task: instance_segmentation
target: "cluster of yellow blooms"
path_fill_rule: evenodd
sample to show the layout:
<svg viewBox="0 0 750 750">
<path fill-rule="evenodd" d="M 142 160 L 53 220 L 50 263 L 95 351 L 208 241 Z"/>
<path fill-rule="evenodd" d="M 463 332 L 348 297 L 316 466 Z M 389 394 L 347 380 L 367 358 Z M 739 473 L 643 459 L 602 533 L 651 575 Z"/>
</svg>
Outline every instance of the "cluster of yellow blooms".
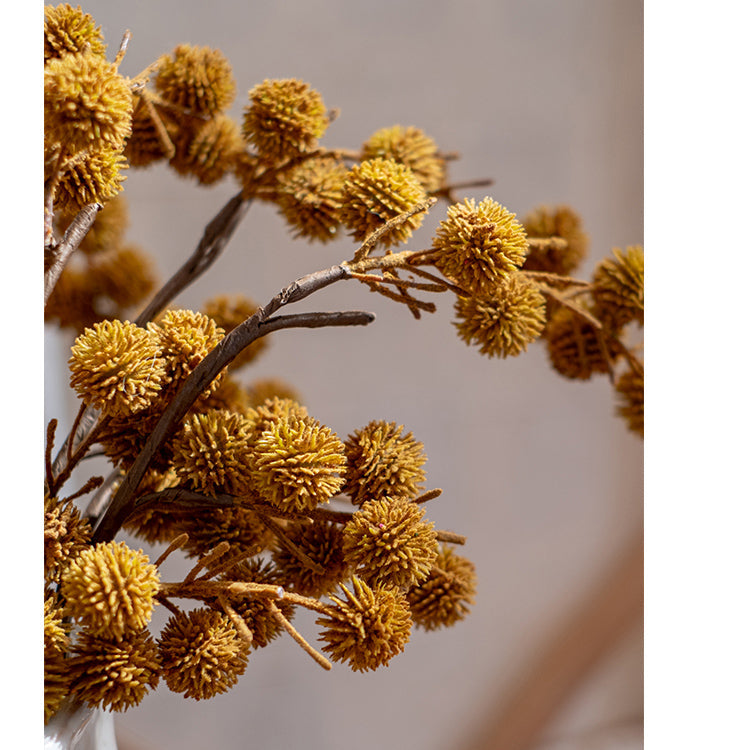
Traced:
<svg viewBox="0 0 750 750">
<path fill-rule="evenodd" d="M 120 712 L 136 704 L 163 678 L 170 689 L 195 699 L 206 699 L 235 685 L 253 651 L 287 631 L 325 668 L 328 663 L 290 624 L 297 606 L 317 611 L 323 652 L 359 671 L 377 669 L 403 650 L 413 625 L 432 631 L 464 619 L 475 597 L 474 565 L 454 549 L 464 538 L 435 528 L 425 517 L 424 504 L 440 491 L 424 491 L 424 446 L 397 424 L 374 420 L 342 439 L 307 412 L 294 388 L 276 380 L 245 384 L 236 373 L 263 352 L 268 332 L 293 325 L 366 324 L 370 319 L 334 314 L 272 316 L 283 305 L 338 279 L 354 279 L 406 306 L 416 317 L 435 308 L 415 293 L 453 292 L 458 335 L 488 357 L 518 356 L 536 339 L 545 341 L 552 366 L 567 378 L 587 379 L 595 373 L 609 374 L 621 399 L 620 410 L 632 430 L 643 433 L 643 365 L 623 340 L 629 324 L 643 325 L 643 250 L 632 246 L 599 263 L 589 283 L 568 277 L 586 253 L 587 240 L 577 216 L 567 207 L 539 208 L 522 221 L 493 199 L 457 201 L 447 180 L 446 161 L 433 140 L 415 127 L 380 128 L 356 152 L 320 146 L 331 117 L 319 93 L 298 79 L 267 80 L 250 89 L 241 124 L 225 114 L 237 91 L 230 64 L 219 51 L 181 44 L 132 80 L 105 58 L 106 46 L 91 16 L 66 4 L 45 8 L 45 258 L 46 318 L 79 333 L 70 353 L 70 383 L 82 402 L 78 421 L 55 461 L 51 458 L 54 424 L 48 430 L 45 494 L 45 719 L 51 718 L 67 698 Z M 121 243 L 127 213 L 120 193 L 126 166 L 144 167 L 164 160 L 180 175 L 207 186 L 227 177 L 238 181 L 239 195 L 208 229 L 197 267 L 228 237 L 239 208 L 257 200 L 273 202 L 295 236 L 323 243 L 346 231 L 358 246 L 351 261 L 295 282 L 264 308 L 245 298 L 215 297 L 200 311 L 168 308 L 174 289 L 130 323 L 123 312 L 143 302 L 156 284 L 145 254 Z M 114 466 L 109 480 L 95 479 L 66 499 L 60 491 L 73 467 L 97 444 Z M 427 251 L 391 250 L 409 239 L 438 198 L 450 205 Z M 161 581 L 158 565 L 180 546 L 196 565 L 178 584 Z M 120 527 L 167 550 L 156 563 L 113 537 Z M 173 615 L 157 638 L 147 631 L 156 604 L 166 606 Z M 73 500 L 95 490 L 85 515 Z M 85 267 L 76 270 L 66 259 L 78 248 Z M 193 599 L 200 607 L 184 612 L 172 600 Z"/>
</svg>

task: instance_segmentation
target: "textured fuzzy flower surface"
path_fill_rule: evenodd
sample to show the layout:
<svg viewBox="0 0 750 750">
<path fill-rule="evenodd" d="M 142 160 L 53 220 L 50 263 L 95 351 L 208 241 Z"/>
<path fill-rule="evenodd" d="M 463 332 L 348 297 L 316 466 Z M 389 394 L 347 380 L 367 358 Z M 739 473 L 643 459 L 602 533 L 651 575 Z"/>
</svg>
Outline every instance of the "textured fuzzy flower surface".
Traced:
<svg viewBox="0 0 750 750">
<path fill-rule="evenodd" d="M 411 501 L 400 499 L 369 500 L 356 512 L 343 528 L 343 548 L 345 560 L 355 569 L 357 575 L 371 585 L 380 583 L 401 588 L 407 588 L 423 580 L 428 576 L 438 552 L 437 536 L 432 523 L 424 520 L 425 510 Z"/>
<path fill-rule="evenodd" d="M 148 692 L 157 686 L 160 674 L 160 661 L 157 646 L 152 637 L 144 630 L 118 640 L 98 637 L 85 632 L 80 634 L 74 650 L 75 656 L 69 661 L 72 680 L 72 690 L 78 699 L 92 707 L 99 707 L 121 712 L 139 704 Z"/>
<path fill-rule="evenodd" d="M 359 505 L 368 500 L 379 499 L 384 496 L 413 499 L 418 495 L 426 475 L 422 467 L 426 460 L 423 444 L 415 440 L 411 432 L 404 434 L 402 426 L 380 420 L 374 420 L 347 437 L 345 444 L 347 463 L 346 481 L 342 491 L 349 494 L 354 504 Z"/>
<path fill-rule="evenodd" d="M 528 238 L 545 238 L 558 237 L 564 239 L 567 243 L 565 247 L 535 247 L 531 248 L 524 264 L 524 270 L 544 272 L 567 276 L 578 267 L 587 254 L 589 245 L 589 239 L 583 228 L 581 217 L 571 208 L 567 206 L 550 207 L 546 206 L 539 206 L 522 219 Z"/>
<path fill-rule="evenodd" d="M 192 610 L 188 613 L 180 612 L 169 619 L 159 638 L 159 647 L 164 679 L 169 689 L 194 700 L 203 700 L 228 691 L 235 684 L 246 668 L 249 645 L 239 637 L 229 618 L 220 612 L 204 608 Z"/>
<path fill-rule="evenodd" d="M 63 654 L 66 650 L 70 642 L 69 635 L 69 627 L 64 621 L 64 611 L 62 606 L 54 596 L 48 596 L 44 602 L 44 649 L 45 655 L 52 655 Z"/>
<path fill-rule="evenodd" d="M 273 420 L 254 442 L 255 454 L 252 464 L 252 475 L 255 488 L 264 500 L 282 510 L 310 510 L 327 501 L 340 490 L 344 480 L 339 474 L 345 469 L 344 445 L 331 430 L 311 417 L 291 417 Z"/>
<path fill-rule="evenodd" d="M 245 139 L 255 147 L 261 159 L 272 162 L 279 162 L 314 148 L 328 126 L 327 110 L 320 94 L 306 83 L 296 79 L 266 79 L 248 92 L 249 104 L 245 109 L 242 128 Z"/>
<path fill-rule="evenodd" d="M 602 260 L 593 271 L 593 294 L 595 302 L 595 312 L 600 320 L 611 328 L 618 328 L 636 320 L 642 327 L 644 322 L 644 254 L 642 246 L 628 246 L 624 252 L 619 248 L 613 248 L 613 257 Z"/>
<path fill-rule="evenodd" d="M 68 153 L 75 153 L 82 150 L 121 149 L 130 132 L 133 103 L 129 84 L 102 55 L 89 52 L 67 54 L 62 57 L 50 60 L 44 67 L 44 106 L 45 138 L 64 147 Z"/>
<path fill-rule="evenodd" d="M 107 49 L 101 33 L 101 28 L 96 26 L 92 16 L 82 11 L 80 6 L 74 8 L 66 3 L 55 6 L 46 5 L 44 9 L 44 58 L 45 64 L 50 60 L 68 54 L 82 52 L 87 49 L 92 53 L 103 56 Z"/>
<path fill-rule="evenodd" d="M 375 132 L 362 146 L 362 159 L 388 158 L 409 167 L 427 192 L 438 190 L 444 181 L 446 169 L 445 160 L 439 155 L 436 142 L 417 127 L 396 125 L 388 128 L 383 128 Z"/>
<path fill-rule="evenodd" d="M 55 209 L 67 214 L 75 214 L 86 205 L 96 202 L 103 204 L 116 197 L 122 190 L 122 184 L 125 180 L 124 170 L 129 167 L 120 149 L 104 148 L 92 152 L 68 166 L 62 174 L 54 196 Z"/>
<path fill-rule="evenodd" d="M 66 609 L 92 635 L 115 639 L 143 630 L 150 620 L 155 603 L 154 597 L 159 587 L 159 577 L 157 569 L 143 552 L 131 549 L 123 542 L 102 542 L 81 552 L 69 565 L 62 577 L 61 592 L 66 601 Z"/>
<path fill-rule="evenodd" d="M 72 677 L 70 669 L 70 660 L 60 653 L 49 654 L 45 653 L 44 662 L 44 722 L 47 723 L 61 707 L 70 694 Z"/>
<path fill-rule="evenodd" d="M 88 520 L 81 518 L 79 510 L 70 502 L 62 502 L 55 498 L 47 498 L 45 502 L 44 525 L 44 566 L 45 580 L 51 583 L 58 583 L 68 561 L 76 557 L 82 550 L 86 548 L 91 539 L 92 529 Z"/>
<path fill-rule="evenodd" d="M 211 298 L 204 304 L 202 312 L 210 318 L 222 329 L 228 334 L 247 319 L 257 312 L 259 306 L 252 298 L 242 295 L 220 295 Z M 255 360 L 269 345 L 269 335 L 257 339 L 241 351 L 232 361 L 229 366 L 229 370 L 235 370 L 248 364 Z"/>
<path fill-rule="evenodd" d="M 407 592 L 407 599 L 415 625 L 429 631 L 444 627 L 449 627 L 466 617 L 475 601 L 476 587 L 476 572 L 474 564 L 466 558 L 457 554 L 448 545 L 443 545 L 440 550 L 428 577 Z"/>
<path fill-rule="evenodd" d="M 403 651 L 410 636 L 412 622 L 405 595 L 397 589 L 381 586 L 370 587 L 362 581 L 355 577 L 351 580 L 352 590 L 342 585 L 344 597 L 330 596 L 335 606 L 331 607 L 328 614 L 318 619 L 317 623 L 323 628 L 319 638 L 326 644 L 321 648 L 336 662 L 347 662 L 353 671 L 368 671 L 387 665 L 392 658 Z"/>
<path fill-rule="evenodd" d="M 77 338 L 71 352 L 69 366 L 71 374 L 70 383 L 85 403 L 103 411 L 107 415 L 129 416 L 147 408 L 159 395 L 165 375 L 166 362 L 161 355 L 159 343 L 151 333 L 127 321 L 106 320 L 96 324 Z"/>
<path fill-rule="evenodd" d="M 523 264 L 529 250 L 525 230 L 510 211 L 487 196 L 477 205 L 474 199 L 467 199 L 448 208 L 446 219 L 441 222 L 433 239 L 433 246 L 437 251 L 434 263 L 439 271 L 470 293 L 481 295 L 491 295 L 500 281 Z"/>
<path fill-rule="evenodd" d="M 469 345 L 478 345 L 481 353 L 490 357 L 516 356 L 525 351 L 528 345 L 540 336 L 544 330 L 546 319 L 545 299 L 533 283 L 527 280 L 519 273 L 513 273 L 498 282 L 494 293 L 490 296 L 457 297 L 455 303 L 456 320 L 454 324 L 461 339 Z"/>
<path fill-rule="evenodd" d="M 644 438 L 644 389 L 645 381 L 643 373 L 632 370 L 627 370 L 616 381 L 615 388 L 618 399 L 617 413 L 625 419 L 629 430 Z"/>
<path fill-rule="evenodd" d="M 230 106 L 236 94 L 236 86 L 230 62 L 219 50 L 180 43 L 171 54 L 160 57 L 158 70 L 154 80 L 154 86 L 161 97 L 167 102 L 196 115 L 212 116 L 224 110 Z"/>
<path fill-rule="evenodd" d="M 343 205 L 340 213 L 342 222 L 351 232 L 355 241 L 361 241 L 392 219 L 410 210 L 426 198 L 426 192 L 414 173 L 406 166 L 392 159 L 376 158 L 366 160 L 352 167 L 347 174 L 343 189 Z M 424 218 L 424 213 L 417 213 L 382 236 L 380 243 L 386 248 L 406 241 L 421 224 Z"/>
</svg>

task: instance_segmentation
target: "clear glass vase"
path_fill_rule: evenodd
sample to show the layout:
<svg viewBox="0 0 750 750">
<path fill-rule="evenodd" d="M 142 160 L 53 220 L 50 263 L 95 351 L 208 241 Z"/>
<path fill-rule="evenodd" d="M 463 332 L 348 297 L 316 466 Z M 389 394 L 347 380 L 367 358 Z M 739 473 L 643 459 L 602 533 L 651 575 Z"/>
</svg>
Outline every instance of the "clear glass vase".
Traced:
<svg viewBox="0 0 750 750">
<path fill-rule="evenodd" d="M 44 728 L 44 750 L 117 750 L 117 745 L 114 728 L 114 718 L 112 713 L 101 709 L 95 709 L 66 702 Z"/>
</svg>

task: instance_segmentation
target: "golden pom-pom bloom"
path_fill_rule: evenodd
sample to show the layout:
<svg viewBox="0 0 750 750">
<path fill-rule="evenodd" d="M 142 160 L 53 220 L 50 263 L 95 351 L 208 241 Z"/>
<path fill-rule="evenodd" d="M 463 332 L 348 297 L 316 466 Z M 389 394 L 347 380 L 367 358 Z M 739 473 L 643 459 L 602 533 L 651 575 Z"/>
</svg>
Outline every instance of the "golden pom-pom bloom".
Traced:
<svg viewBox="0 0 750 750">
<path fill-rule="evenodd" d="M 70 667 L 70 660 L 60 653 L 49 654 L 45 653 L 44 662 L 44 722 L 47 723 L 61 707 L 64 702 L 70 695 L 72 678 Z"/>
<path fill-rule="evenodd" d="M 246 669 L 249 646 L 244 639 L 239 637 L 230 619 L 224 613 L 205 608 L 192 610 L 188 613 L 180 612 L 169 619 L 159 638 L 159 648 L 162 664 L 162 674 L 169 689 L 174 692 L 183 693 L 185 697 L 197 700 L 207 699 L 229 690 Z"/>
<path fill-rule="evenodd" d="M 568 378 L 586 380 L 596 373 L 608 373 L 607 360 L 595 328 L 592 324 L 568 308 L 562 307 L 555 312 L 548 321 L 545 336 L 550 363 L 559 373 Z M 619 354 L 609 342 L 607 353 L 611 362 L 615 361 Z"/>
<path fill-rule="evenodd" d="M 241 495 L 250 491 L 249 463 L 253 455 L 253 423 L 243 415 L 223 410 L 211 410 L 195 414 L 186 419 L 182 429 L 172 441 L 175 472 L 180 480 L 188 482 L 195 490 L 211 495 L 222 493 Z"/>
<path fill-rule="evenodd" d="M 408 591 L 406 596 L 415 625 L 429 631 L 444 627 L 449 627 L 466 617 L 475 601 L 476 587 L 476 570 L 474 564 L 466 558 L 457 554 L 447 546 L 443 544 L 428 577 Z"/>
<path fill-rule="evenodd" d="M 438 552 L 437 536 L 432 523 L 424 520 L 424 509 L 407 499 L 383 499 L 366 501 L 346 524 L 343 531 L 343 550 L 345 559 L 356 571 L 357 575 L 371 585 L 380 583 L 405 589 L 425 579 L 429 574 Z"/>
<path fill-rule="evenodd" d="M 249 102 L 244 111 L 242 131 L 245 139 L 256 148 L 259 157 L 265 161 L 276 163 L 314 149 L 327 127 L 329 122 L 325 105 L 320 94 L 306 83 L 296 79 L 266 79 L 248 92 Z"/>
<path fill-rule="evenodd" d="M 118 195 L 107 202 L 98 213 L 93 224 L 83 239 L 79 247 L 80 251 L 88 256 L 93 256 L 105 251 L 112 250 L 120 245 L 129 222 L 128 204 L 124 196 Z"/>
<path fill-rule="evenodd" d="M 157 340 L 150 332 L 127 321 L 114 320 L 97 323 L 78 337 L 73 346 L 68 364 L 71 372 L 70 382 L 85 404 L 101 410 L 108 415 L 129 416 L 147 408 L 159 395 L 165 375 L 165 362 L 161 355 Z"/>
<path fill-rule="evenodd" d="M 602 260 L 594 269 L 593 279 L 594 312 L 600 320 L 611 328 L 617 329 L 635 320 L 642 326 L 644 321 L 644 254 L 642 246 L 628 246 L 624 252 L 619 248 L 613 248 L 613 257 Z"/>
<path fill-rule="evenodd" d="M 125 175 L 121 171 L 128 168 L 127 162 L 118 149 L 105 148 L 90 153 L 69 166 L 63 173 L 54 195 L 54 209 L 67 214 L 75 214 L 86 205 L 96 202 L 103 204 L 117 196 L 122 190 L 122 184 L 125 180 Z"/>
<path fill-rule="evenodd" d="M 154 117 L 147 106 L 143 97 L 136 97 L 135 101 L 131 126 L 131 132 L 126 141 L 123 153 L 132 167 L 146 167 L 165 158 L 168 154 L 164 143 L 160 137 Z M 180 125 L 175 114 L 167 107 L 153 102 L 156 117 L 164 127 L 169 140 L 177 139 L 180 129 Z"/>
<path fill-rule="evenodd" d="M 615 389 L 619 402 L 617 413 L 625 419 L 629 430 L 643 437 L 644 433 L 644 373 L 629 369 L 618 378 L 615 384 Z"/>
<path fill-rule="evenodd" d="M 330 596 L 335 605 L 327 614 L 316 621 L 323 629 L 319 638 L 326 643 L 322 648 L 335 662 L 348 662 L 353 671 L 368 671 L 387 665 L 392 658 L 403 651 L 409 639 L 412 622 L 405 596 L 400 590 L 382 586 L 371 587 L 354 576 L 352 580 L 353 592 L 341 585 L 345 598 Z"/>
<path fill-rule="evenodd" d="M 45 581 L 52 583 L 59 583 L 62 574 L 68 561 L 76 557 L 81 551 L 87 547 L 91 539 L 92 531 L 90 522 L 86 519 L 81 518 L 79 510 L 70 502 L 61 502 L 56 498 L 46 498 L 45 502 L 44 523 L 44 567 Z"/>
<path fill-rule="evenodd" d="M 426 460 L 423 444 L 415 440 L 411 432 L 402 435 L 404 427 L 375 419 L 349 436 L 345 442 L 345 454 L 348 462 L 343 490 L 357 506 L 370 499 L 379 499 L 386 495 L 392 497 L 416 498 L 421 490 L 421 484 L 426 476 L 422 467 Z"/>
<path fill-rule="evenodd" d="M 44 602 L 44 650 L 45 656 L 51 656 L 64 654 L 70 644 L 69 631 L 69 626 L 64 621 L 64 613 L 62 605 L 58 602 L 55 596 L 48 596 Z"/>
<path fill-rule="evenodd" d="M 246 414 L 253 422 L 255 426 L 255 438 L 259 437 L 262 432 L 268 429 L 276 422 L 280 420 L 286 420 L 292 417 L 303 418 L 309 417 L 307 409 L 291 398 L 273 396 L 258 406 L 248 409 Z"/>
<path fill-rule="evenodd" d="M 249 297 L 242 295 L 219 295 L 208 300 L 203 307 L 203 313 L 215 321 L 216 325 L 222 329 L 228 334 L 247 319 L 257 312 L 259 305 Z M 256 359 L 269 346 L 269 336 L 264 336 L 257 339 L 239 353 L 229 365 L 229 370 L 235 370 L 248 364 Z"/>
<path fill-rule="evenodd" d="M 101 27 L 97 27 L 92 16 L 83 12 L 80 6 L 74 8 L 66 3 L 55 6 L 46 5 L 44 9 L 44 58 L 45 64 L 50 60 L 68 54 L 87 51 L 100 56 L 105 54 L 106 48 L 101 31 Z"/>
<path fill-rule="evenodd" d="M 516 356 L 525 351 L 528 345 L 540 336 L 544 330 L 546 321 L 545 299 L 533 283 L 527 280 L 519 273 L 514 273 L 499 281 L 491 296 L 457 296 L 454 307 L 457 319 L 454 323 L 461 339 L 469 345 L 478 345 L 481 353 L 489 357 L 499 357 Z"/>
<path fill-rule="evenodd" d="M 142 251 L 139 247 L 132 245 L 124 245 L 96 256 L 92 261 L 90 268 L 92 279 L 102 293 L 118 305 L 121 310 L 130 308 L 144 301 L 156 286 L 156 277 L 151 256 Z"/>
<path fill-rule="evenodd" d="M 272 554 L 274 562 L 283 576 L 285 587 L 305 596 L 319 598 L 332 591 L 348 577 L 349 566 L 343 556 L 343 530 L 338 524 L 326 521 L 302 519 L 288 523 L 284 530 L 285 535 L 293 542 L 295 546 L 323 568 L 323 573 L 315 571 L 302 561 L 281 543 L 277 543 Z"/>
<path fill-rule="evenodd" d="M 267 401 L 274 399 L 292 401 L 299 403 L 302 399 L 296 389 L 281 379 L 275 378 L 261 378 L 251 382 L 247 388 L 247 392 L 249 401 L 248 405 L 253 408 L 257 408 Z"/>
<path fill-rule="evenodd" d="M 525 216 L 523 222 L 528 238 L 542 238 L 559 237 L 567 241 L 566 248 L 549 248 L 535 247 L 531 248 L 523 266 L 524 270 L 545 272 L 566 276 L 577 268 L 588 252 L 589 240 L 588 235 L 583 231 L 581 218 L 573 209 L 567 206 L 550 207 L 540 206 Z"/>
<path fill-rule="evenodd" d="M 407 167 L 391 159 L 377 158 L 364 161 L 352 167 L 347 174 L 343 189 L 343 205 L 340 212 L 341 221 L 351 232 L 355 241 L 362 241 L 370 234 L 401 214 L 413 208 L 426 198 L 426 192 L 414 173 Z M 423 221 L 425 213 L 419 212 L 385 234 L 379 241 L 386 248 L 406 241 Z"/>
<path fill-rule="evenodd" d="M 159 61 L 159 67 L 154 81 L 155 88 L 164 101 L 198 115 L 212 116 L 228 108 L 235 97 L 236 87 L 231 65 L 225 56 L 218 50 L 186 44 L 179 44 L 171 54 L 163 55 Z"/>
<path fill-rule="evenodd" d="M 343 201 L 343 187 L 348 171 L 345 165 L 329 156 L 306 160 L 292 169 L 281 174 L 277 187 L 276 201 L 282 214 L 292 229 L 294 238 L 304 237 L 310 241 L 318 240 L 324 243 L 336 237 L 340 221 L 339 216 Z"/>
<path fill-rule="evenodd" d="M 390 159 L 409 167 L 427 192 L 433 192 L 440 188 L 445 178 L 446 168 L 444 159 L 439 155 L 435 141 L 418 128 L 410 126 L 405 128 L 399 124 L 388 128 L 383 128 L 375 132 L 362 146 L 362 159 L 385 158 Z"/>
<path fill-rule="evenodd" d="M 487 196 L 477 205 L 474 199 L 465 199 L 464 203 L 454 204 L 448 208 L 447 218 L 440 223 L 432 243 L 437 252 L 434 264 L 439 271 L 470 293 L 485 296 L 491 295 L 501 280 L 518 269 L 524 262 L 528 249 L 526 234 L 522 225 L 516 220 L 515 215 Z"/>
<path fill-rule="evenodd" d="M 85 150 L 122 149 L 125 139 L 130 132 L 133 103 L 129 84 L 103 56 L 89 52 L 68 54 L 49 61 L 44 67 L 44 109 L 45 135 L 51 142 L 61 145 L 69 154 Z"/>
<path fill-rule="evenodd" d="M 339 473 L 345 468 L 344 445 L 331 430 L 311 417 L 290 416 L 271 421 L 269 425 L 259 436 L 254 445 L 255 454 L 251 464 L 254 487 L 263 500 L 282 510 L 310 510 L 327 501 L 340 490 L 344 480 Z"/>
<path fill-rule="evenodd" d="M 66 609 L 90 634 L 107 638 L 120 639 L 127 635 L 142 631 L 150 620 L 155 603 L 154 597 L 160 587 L 158 570 L 141 550 L 133 550 L 123 542 L 102 542 L 81 552 L 67 567 L 62 577 L 61 592 L 66 601 Z"/>
<path fill-rule="evenodd" d="M 148 692 L 157 686 L 160 674 L 160 661 L 157 645 L 146 630 L 131 634 L 119 640 L 98 637 L 86 632 L 80 634 L 74 650 L 76 654 L 70 661 L 73 692 L 79 700 L 93 707 L 99 707 L 121 712 L 139 704 Z"/>
</svg>

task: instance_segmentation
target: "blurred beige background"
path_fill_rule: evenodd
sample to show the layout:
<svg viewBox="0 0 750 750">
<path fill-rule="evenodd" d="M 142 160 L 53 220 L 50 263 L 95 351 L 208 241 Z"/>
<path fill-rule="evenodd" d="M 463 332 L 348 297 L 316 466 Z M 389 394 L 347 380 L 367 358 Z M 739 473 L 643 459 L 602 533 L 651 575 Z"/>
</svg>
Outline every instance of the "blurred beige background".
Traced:
<svg viewBox="0 0 750 750">
<path fill-rule="evenodd" d="M 365 329 L 280 332 L 248 377 L 281 376 L 299 388 L 311 413 L 344 437 L 373 418 L 398 422 L 426 445 L 428 486 L 445 490 L 427 509 L 436 526 L 468 535 L 465 553 L 477 564 L 480 588 L 472 617 L 449 631 L 426 634 L 416 630 L 405 652 L 377 673 L 355 674 L 342 664 L 325 673 L 287 637 L 254 654 L 239 685 L 226 695 L 198 704 L 161 688 L 117 721 L 123 748 L 189 750 L 208 747 L 261 750 L 373 750 L 384 747 L 411 750 L 462 750 L 475 730 L 513 689 L 520 673 L 642 526 L 642 443 L 615 418 L 611 387 L 604 377 L 589 383 L 567 382 L 550 369 L 541 346 L 512 361 L 487 360 L 453 334 L 451 299 L 440 297 L 438 313 L 415 322 L 407 311 L 351 282 L 327 289 L 306 301 L 300 310 L 370 309 L 378 320 Z M 131 76 L 182 41 L 221 49 L 232 63 L 239 90 L 232 112 L 240 117 L 248 89 L 265 78 L 297 77 L 310 82 L 341 115 L 323 139 L 328 146 L 356 148 L 376 129 L 398 123 L 422 127 L 445 150 L 462 154 L 450 171 L 453 182 L 490 177 L 494 186 L 465 193 L 480 200 L 487 193 L 521 216 L 539 204 L 569 203 L 582 214 L 592 244 L 582 277 L 615 246 L 643 243 L 642 4 L 628 0 L 432 0 L 236 2 L 95 2 L 82 4 L 101 26 L 112 57 L 126 28 L 134 34 L 120 71 Z M 177 302 L 196 309 L 215 292 L 243 292 L 263 303 L 294 278 L 350 257 L 352 245 L 344 240 L 325 247 L 292 240 L 273 207 L 254 205 L 219 262 Z M 636 626 L 569 697 L 547 729 L 540 748 L 641 748 L 642 636 Z M 158 168 L 130 172 L 125 186 L 132 219 L 128 237 L 153 253 L 164 279 L 193 249 L 206 223 L 237 188 L 230 181 L 207 190 Z M 45 394 L 48 417 L 72 409 L 62 386 L 51 385 Z M 409 246 L 427 247 L 446 206 L 439 204 Z M 66 337 L 47 332 L 47 361 L 65 356 Z M 300 614 L 295 623 L 309 639 L 317 637 L 313 619 Z M 166 569 L 167 578 L 178 579 L 186 572 L 178 558 Z"/>
</svg>

